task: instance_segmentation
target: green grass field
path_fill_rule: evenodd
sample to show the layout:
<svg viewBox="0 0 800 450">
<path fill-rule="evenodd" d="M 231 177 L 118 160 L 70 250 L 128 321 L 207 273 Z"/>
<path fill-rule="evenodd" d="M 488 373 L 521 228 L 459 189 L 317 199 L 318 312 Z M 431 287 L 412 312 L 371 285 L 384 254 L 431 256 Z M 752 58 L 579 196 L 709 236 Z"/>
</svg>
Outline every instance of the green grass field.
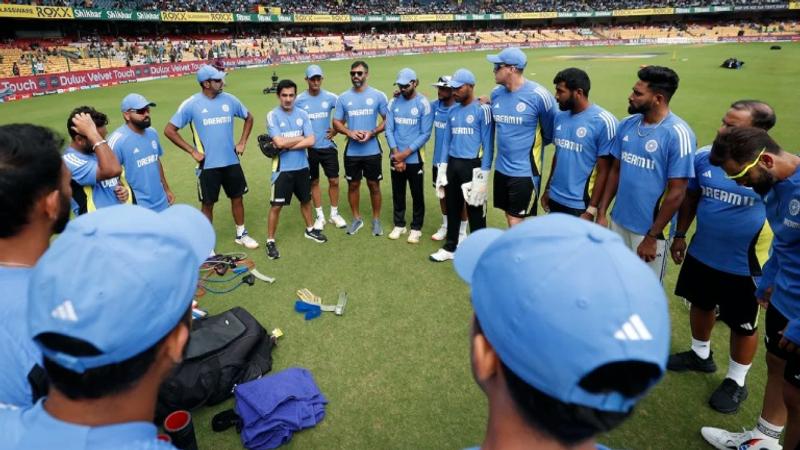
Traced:
<svg viewBox="0 0 800 450">
<path fill-rule="evenodd" d="M 274 95 L 261 95 L 273 71 L 302 85 L 304 65 L 234 71 L 228 76 L 226 90 L 241 99 L 257 120 L 243 163 L 251 191 L 245 198 L 248 229 L 263 246 L 250 254 L 260 271 L 278 278 L 274 285 L 261 283 L 220 296 L 206 295 L 200 305 L 215 314 L 239 304 L 253 313 L 269 329 L 280 327 L 285 334 L 274 353 L 274 370 L 295 366 L 309 368 L 330 402 L 325 420 L 315 428 L 297 434 L 287 448 L 340 449 L 457 449 L 480 443 L 485 429 L 486 399 L 472 380 L 469 367 L 468 330 L 471 312 L 468 289 L 455 274 L 450 263 L 433 264 L 427 258 L 439 246 L 428 238 L 440 224 L 438 204 L 426 173 L 427 213 L 423 240 L 418 246 L 371 236 L 368 226 L 354 237 L 327 226 L 328 244 L 320 245 L 303 238 L 301 217 L 296 202 L 284 209 L 277 237 L 282 258 L 270 262 L 264 254 L 270 171 L 268 162 L 258 151 L 254 136 L 264 131 L 266 113 L 278 103 Z M 529 51 L 527 76 L 549 89 L 555 72 L 572 65 L 587 70 L 593 82 L 590 98 L 621 118 L 626 115 L 627 99 L 640 64 L 668 65 L 681 75 L 681 85 L 672 102 L 673 111 L 689 122 L 702 146 L 710 142 L 728 105 L 736 99 L 757 98 L 773 104 L 779 120 L 772 136 L 788 150 L 800 148 L 796 117 L 800 116 L 800 97 L 792 80 L 800 80 L 800 44 L 783 44 L 783 51 L 769 51 L 769 44 L 727 44 L 701 46 L 572 48 Z M 600 440 L 611 447 L 633 449 L 709 449 L 699 435 L 700 426 L 713 425 L 736 429 L 753 425 L 760 410 L 765 374 L 763 347 L 759 351 L 749 377 L 750 396 L 737 416 L 718 415 L 707 406 L 707 399 L 727 370 L 728 330 L 722 325 L 714 332 L 713 347 L 720 370 L 714 375 L 668 374 L 625 425 Z M 0 123 L 27 122 L 48 125 L 66 134 L 65 121 L 70 109 L 86 103 L 110 114 L 110 131 L 123 123 L 118 107 L 124 94 L 138 91 L 159 105 L 153 109 L 153 126 L 160 131 L 183 100 L 199 90 L 193 75 L 179 78 L 39 98 L 1 105 Z M 370 59 L 370 85 L 389 93 L 398 70 L 409 65 L 421 77 L 421 91 L 431 99 L 437 97 L 430 83 L 465 66 L 478 76 L 477 93 L 488 93 L 493 87 L 492 72 L 483 52 Z M 192 160 L 163 138 L 165 172 L 179 202 L 197 204 Z M 329 315 L 307 322 L 293 310 L 294 291 L 305 286 L 334 304 L 339 290 L 346 290 L 350 297 L 345 317 Z M 213 433 L 209 427 L 212 414 L 232 406 L 232 401 L 194 413 L 200 448 L 217 450 L 242 448 L 236 432 Z M 673 350 L 684 350 L 689 346 L 688 311 L 682 300 L 669 295 L 673 323 Z M 227 200 L 218 204 L 215 216 L 219 252 L 238 251 Z M 323 87 L 338 94 L 349 87 L 348 61 L 326 61 L 321 64 L 327 75 Z M 569 60 L 561 57 L 591 54 L 631 54 L 657 53 L 649 59 L 602 58 Z M 385 231 L 391 230 L 391 194 L 389 181 L 382 183 L 384 201 L 382 219 Z M 733 56 L 746 61 L 743 71 L 718 69 L 721 60 Z M 671 295 L 679 268 L 671 264 L 664 286 Z M 489 210 L 489 226 L 505 227 L 501 211 Z M 366 185 L 362 189 L 362 213 L 369 211 Z M 341 209 L 346 219 L 351 219 L 343 189 Z M 553 150 L 547 147 L 548 162 Z"/>
</svg>

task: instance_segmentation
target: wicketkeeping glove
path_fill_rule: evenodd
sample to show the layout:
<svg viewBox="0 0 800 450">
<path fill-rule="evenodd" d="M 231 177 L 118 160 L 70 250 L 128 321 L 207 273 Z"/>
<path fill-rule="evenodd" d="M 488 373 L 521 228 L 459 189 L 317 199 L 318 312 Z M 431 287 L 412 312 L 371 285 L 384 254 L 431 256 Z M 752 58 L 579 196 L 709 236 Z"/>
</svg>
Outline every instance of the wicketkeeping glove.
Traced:
<svg viewBox="0 0 800 450">
<path fill-rule="evenodd" d="M 448 182 L 446 174 L 448 163 L 439 163 L 437 171 L 437 177 L 435 181 L 436 194 L 439 199 L 444 199 L 445 195 L 445 186 L 447 186 Z"/>
<path fill-rule="evenodd" d="M 257 137 L 258 144 L 260 149 L 263 154 L 269 158 L 275 158 L 280 153 L 280 149 L 276 147 L 272 138 L 272 137 L 267 134 L 262 134 Z"/>
<path fill-rule="evenodd" d="M 466 203 L 472 206 L 482 206 L 486 204 L 488 196 L 488 187 L 487 187 L 489 172 L 488 170 L 483 170 L 479 168 L 475 168 L 473 171 L 473 176 L 469 193 L 465 198 Z"/>
</svg>

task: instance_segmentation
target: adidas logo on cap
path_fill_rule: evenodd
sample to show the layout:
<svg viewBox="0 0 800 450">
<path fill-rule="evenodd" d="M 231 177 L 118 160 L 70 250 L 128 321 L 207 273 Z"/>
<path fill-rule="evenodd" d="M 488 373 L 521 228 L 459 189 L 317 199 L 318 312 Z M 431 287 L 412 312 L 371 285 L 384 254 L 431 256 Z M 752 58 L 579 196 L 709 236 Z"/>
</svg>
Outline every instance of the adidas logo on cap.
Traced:
<svg viewBox="0 0 800 450">
<path fill-rule="evenodd" d="M 75 312 L 72 302 L 67 300 L 59 305 L 51 311 L 51 315 L 53 318 L 66 321 L 77 322 L 78 318 Z"/>
<path fill-rule="evenodd" d="M 641 319 L 637 314 L 634 314 L 623 324 L 621 328 L 614 333 L 614 338 L 623 341 L 651 340 L 654 338 Z"/>
</svg>

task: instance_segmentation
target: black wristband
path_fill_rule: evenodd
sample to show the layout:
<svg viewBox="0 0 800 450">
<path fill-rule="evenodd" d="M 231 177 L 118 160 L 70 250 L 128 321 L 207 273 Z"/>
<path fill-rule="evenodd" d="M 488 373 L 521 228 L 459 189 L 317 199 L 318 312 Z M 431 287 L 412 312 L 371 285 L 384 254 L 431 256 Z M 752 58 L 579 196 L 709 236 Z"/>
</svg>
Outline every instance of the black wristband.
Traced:
<svg viewBox="0 0 800 450">
<path fill-rule="evenodd" d="M 681 239 L 685 239 L 686 237 L 686 232 L 676 232 L 674 236 L 673 237 L 677 239 L 679 238 Z"/>
</svg>

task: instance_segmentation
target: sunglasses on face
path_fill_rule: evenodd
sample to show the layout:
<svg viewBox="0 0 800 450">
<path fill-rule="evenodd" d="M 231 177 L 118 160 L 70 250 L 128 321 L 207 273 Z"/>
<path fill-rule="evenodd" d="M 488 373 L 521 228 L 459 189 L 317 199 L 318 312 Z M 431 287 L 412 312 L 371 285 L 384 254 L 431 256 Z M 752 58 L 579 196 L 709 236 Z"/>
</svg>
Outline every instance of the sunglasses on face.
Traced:
<svg viewBox="0 0 800 450">
<path fill-rule="evenodd" d="M 412 86 L 410 85 L 412 84 L 399 84 L 397 85 L 400 90 L 405 90 Z"/>
<path fill-rule="evenodd" d="M 363 76 L 365 72 L 361 71 L 350 71 L 350 76 L 353 77 L 357 76 L 359 77 Z"/>
<path fill-rule="evenodd" d="M 496 72 L 506 67 L 511 67 L 510 65 L 501 63 L 498 63 L 494 64 L 494 72 Z"/>
<path fill-rule="evenodd" d="M 221 83 L 224 81 L 221 79 L 210 79 L 209 81 L 217 83 Z"/>
<path fill-rule="evenodd" d="M 129 109 L 128 112 L 132 112 L 137 114 L 139 115 L 143 115 L 150 112 L 150 107 L 148 106 L 138 109 Z"/>
</svg>

